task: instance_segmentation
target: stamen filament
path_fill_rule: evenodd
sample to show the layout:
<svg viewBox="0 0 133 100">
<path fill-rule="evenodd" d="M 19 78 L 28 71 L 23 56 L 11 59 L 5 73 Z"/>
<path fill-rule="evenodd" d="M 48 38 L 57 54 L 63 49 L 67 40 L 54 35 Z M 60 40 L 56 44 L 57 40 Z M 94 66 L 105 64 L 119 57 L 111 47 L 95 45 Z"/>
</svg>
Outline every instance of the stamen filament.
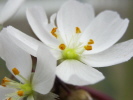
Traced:
<svg viewBox="0 0 133 100">
<path fill-rule="evenodd" d="M 22 78 L 26 83 L 29 83 L 29 81 L 23 77 L 23 76 L 19 74 L 18 76 Z"/>
</svg>

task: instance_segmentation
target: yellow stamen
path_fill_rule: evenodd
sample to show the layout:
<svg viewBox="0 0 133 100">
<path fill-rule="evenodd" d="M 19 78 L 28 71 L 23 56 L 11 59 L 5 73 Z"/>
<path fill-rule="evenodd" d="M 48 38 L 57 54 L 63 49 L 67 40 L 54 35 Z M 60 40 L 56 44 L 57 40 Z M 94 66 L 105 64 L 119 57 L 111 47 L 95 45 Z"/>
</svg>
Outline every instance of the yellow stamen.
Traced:
<svg viewBox="0 0 133 100">
<path fill-rule="evenodd" d="M 5 100 L 11 100 L 13 98 L 10 97 Z"/>
<path fill-rule="evenodd" d="M 94 40 L 90 39 L 88 43 L 89 44 L 94 44 Z"/>
<path fill-rule="evenodd" d="M 66 45 L 64 44 L 60 44 L 59 47 L 62 51 L 63 50 L 66 48 Z"/>
<path fill-rule="evenodd" d="M 1 85 L 4 87 L 6 87 L 5 83 L 8 82 L 10 82 L 10 79 L 9 81 L 6 77 L 4 78 L 3 79 Z"/>
<path fill-rule="evenodd" d="M 57 34 L 56 33 L 57 27 L 56 27 L 52 29 L 51 32 L 53 36 L 57 38 Z"/>
<path fill-rule="evenodd" d="M 20 72 L 19 71 L 17 68 L 13 68 L 12 71 L 15 75 L 19 75 Z"/>
<path fill-rule="evenodd" d="M 17 90 L 17 94 L 20 96 L 23 96 L 24 94 L 24 92 L 20 90 L 18 92 Z"/>
<path fill-rule="evenodd" d="M 84 46 L 85 50 L 92 50 L 92 46 L 88 45 Z"/>
<path fill-rule="evenodd" d="M 81 31 L 79 27 L 76 27 L 76 31 L 77 35 L 79 33 L 81 33 Z"/>
<path fill-rule="evenodd" d="M 1 85 L 1 86 L 6 87 L 6 85 L 2 84 Z"/>
<path fill-rule="evenodd" d="M 10 82 L 10 80 L 8 80 L 5 76 L 2 81 L 2 83 Z"/>
</svg>

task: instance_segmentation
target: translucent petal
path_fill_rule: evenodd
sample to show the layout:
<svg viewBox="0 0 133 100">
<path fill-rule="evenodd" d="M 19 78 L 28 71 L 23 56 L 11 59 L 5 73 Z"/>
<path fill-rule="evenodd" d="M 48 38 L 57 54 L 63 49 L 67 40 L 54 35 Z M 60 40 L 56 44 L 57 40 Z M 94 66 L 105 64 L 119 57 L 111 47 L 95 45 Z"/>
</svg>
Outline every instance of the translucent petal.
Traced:
<svg viewBox="0 0 133 100">
<path fill-rule="evenodd" d="M 10 37 L 7 33 L 6 29 L 3 29 L 1 32 L 1 36 L 2 42 L 1 40 L 2 44 L 4 53 L 4 58 L 6 59 L 4 59 L 6 63 L 7 68 L 9 69 L 11 73 L 13 73 L 12 70 L 13 68 L 17 68 L 22 76 L 28 80 L 30 80 L 32 65 L 31 56 L 16 45 L 14 43 L 10 38 Z M 22 82 L 24 82 L 24 80 L 23 80 L 19 77 L 16 75 L 14 76 Z"/>
<path fill-rule="evenodd" d="M 85 32 L 82 36 L 80 40 L 82 42 L 86 43 L 91 39 L 95 40 L 94 41 L 94 44 L 92 45 L 93 49 L 91 51 L 87 51 L 83 53 L 86 54 L 92 54 L 100 52 L 107 49 L 117 42 L 123 35 L 125 32 L 128 26 L 129 20 L 127 19 L 121 19 L 118 13 L 111 11 L 103 11 L 105 12 L 101 12 L 92 22 L 85 31 Z"/>
<path fill-rule="evenodd" d="M 85 63 L 94 67 L 103 67 L 110 66 L 121 63 L 125 62 L 131 59 L 133 55 L 133 39 L 129 40 L 125 42 L 119 43 L 104 51 L 100 53 L 96 54 L 92 54 L 84 56 L 81 58 L 81 61 Z"/>
<path fill-rule="evenodd" d="M 63 39 L 67 38 L 66 42 L 67 40 L 67 44 L 68 42 L 71 38 L 72 35 L 75 34 L 75 27 L 79 27 L 83 33 L 86 27 L 87 27 L 94 17 L 94 11 L 91 5 L 81 3 L 75 0 L 70 0 L 64 4 L 60 9 L 57 14 L 57 24 L 60 32 Z"/>
<path fill-rule="evenodd" d="M 2 24 L 15 14 L 18 9 L 22 4 L 25 0 L 8 0 L 3 9 L 1 10 L 0 15 L 0 24 Z"/>
<path fill-rule="evenodd" d="M 95 69 L 90 66 L 88 66 L 76 60 L 67 60 L 63 61 L 58 67 L 57 65 L 56 73 L 59 78 L 66 83 L 74 85 L 80 85 L 78 86 L 85 85 L 94 84 L 104 79 L 104 75 L 103 77 L 102 73 Z"/>
<path fill-rule="evenodd" d="M 56 60 L 52 55 L 50 51 L 43 45 L 41 45 L 38 50 L 37 55 L 37 65 L 36 67 L 35 74 L 34 74 L 32 83 L 34 90 L 42 94 L 47 94 L 51 89 L 53 87 L 55 76 Z"/>
</svg>

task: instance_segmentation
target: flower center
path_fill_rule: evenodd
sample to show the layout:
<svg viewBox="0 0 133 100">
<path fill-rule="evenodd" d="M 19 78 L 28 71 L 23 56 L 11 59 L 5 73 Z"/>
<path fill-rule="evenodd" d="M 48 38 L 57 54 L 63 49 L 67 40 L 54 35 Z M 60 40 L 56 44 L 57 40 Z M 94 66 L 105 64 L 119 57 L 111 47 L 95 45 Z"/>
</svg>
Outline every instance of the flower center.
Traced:
<svg viewBox="0 0 133 100">
<path fill-rule="evenodd" d="M 13 88 L 17 90 L 13 93 L 7 94 L 6 97 L 7 99 L 5 100 L 13 100 L 11 99 L 16 100 L 17 100 L 25 97 L 33 93 L 32 85 L 31 85 L 30 81 L 29 81 L 22 76 L 17 68 L 13 68 L 12 70 L 13 74 L 18 76 L 22 79 L 24 80 L 24 84 L 22 83 L 17 82 L 12 80 L 8 78 L 7 77 L 3 78 L 2 83 L 1 85 L 5 87 Z"/>
<path fill-rule="evenodd" d="M 79 56 L 78 55 L 76 52 L 76 50 L 71 48 L 66 48 L 66 49 L 62 51 L 63 55 L 63 59 L 78 59 Z"/>
<path fill-rule="evenodd" d="M 74 35 L 72 32 L 72 36 L 70 36 L 69 40 L 67 36 L 66 39 L 66 40 L 68 39 L 67 43 L 66 43 L 63 41 L 61 40 L 63 40 L 60 36 L 57 30 L 58 30 L 57 27 L 55 27 L 51 30 L 51 34 L 61 42 L 61 44 L 57 47 L 61 50 L 62 54 L 62 59 L 74 59 L 79 60 L 80 54 L 81 56 L 84 51 L 88 51 L 93 50 L 93 44 L 95 43 L 93 39 L 87 39 L 89 40 L 85 43 L 80 42 L 79 40 L 82 35 L 82 32 L 80 28 L 79 27 L 75 27 L 75 31 Z"/>
<path fill-rule="evenodd" d="M 30 84 L 22 84 L 20 88 L 22 89 L 20 90 L 23 90 L 25 94 L 31 94 L 33 92 L 32 87 L 32 85 Z"/>
</svg>

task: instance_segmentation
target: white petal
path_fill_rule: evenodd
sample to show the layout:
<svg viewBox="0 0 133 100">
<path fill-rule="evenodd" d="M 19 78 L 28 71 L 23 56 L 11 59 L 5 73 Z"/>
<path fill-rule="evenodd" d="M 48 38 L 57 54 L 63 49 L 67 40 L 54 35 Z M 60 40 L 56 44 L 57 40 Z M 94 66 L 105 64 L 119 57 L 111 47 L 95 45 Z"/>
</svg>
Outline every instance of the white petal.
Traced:
<svg viewBox="0 0 133 100">
<path fill-rule="evenodd" d="M 21 5 L 25 0 L 8 0 L 3 9 L 1 10 L 0 15 L 0 24 L 2 24 L 15 14 L 15 13 Z"/>
<path fill-rule="evenodd" d="M 50 23 L 55 27 L 55 25 L 56 13 L 52 14 L 54 15 L 51 15 L 50 19 Z"/>
<path fill-rule="evenodd" d="M 33 95 L 31 95 L 27 97 L 27 100 L 34 100 L 34 99 Z"/>
<path fill-rule="evenodd" d="M 129 40 L 125 42 L 119 43 L 104 51 L 100 53 L 96 54 L 92 54 L 85 57 L 82 57 L 81 61 L 83 61 L 85 63 L 94 67 L 104 67 L 113 65 L 128 61 L 129 60 L 130 60 L 133 55 L 133 39 L 131 40 Z"/>
<path fill-rule="evenodd" d="M 47 34 L 51 34 L 52 38 L 54 36 L 50 33 L 52 29 L 56 27 L 55 22 L 56 17 L 56 13 L 55 13 L 51 15 L 50 18 L 50 24 L 43 25 L 45 26 L 45 30 L 49 33 Z"/>
<path fill-rule="evenodd" d="M 62 52 L 58 50 L 52 50 L 54 49 L 50 50 L 54 57 L 58 60 L 62 58 Z"/>
<path fill-rule="evenodd" d="M 44 10 L 42 9 L 44 8 L 38 7 L 33 7 L 35 8 L 31 8 L 27 9 L 27 12 L 26 13 L 28 21 L 32 29 L 40 40 L 44 43 L 51 46 L 57 46 L 59 44 L 57 39 L 53 36 L 52 36 L 50 32 L 47 32 L 47 30 L 45 28 L 46 25 L 48 24 L 46 15 Z"/>
<path fill-rule="evenodd" d="M 75 33 L 75 27 L 79 27 L 81 29 L 82 33 L 89 24 L 94 17 L 94 11 L 91 5 L 81 3 L 75 0 L 70 0 L 62 6 L 57 15 L 57 24 L 63 38 L 65 39 L 65 35 L 67 36 L 68 42 L 73 33 Z"/>
<path fill-rule="evenodd" d="M 1 38 L 0 39 L 0 59 L 1 57 L 4 61 L 4 53 L 2 45 Z M 1 33 L 0 32 L 0 34 L 1 34 Z"/>
<path fill-rule="evenodd" d="M 102 73 L 95 69 L 90 66 L 88 66 L 76 60 L 66 60 L 63 62 L 58 66 L 57 65 L 56 73 L 59 78 L 63 81 L 69 84 L 75 85 L 79 85 L 79 86 L 83 85 L 87 85 L 96 83 L 102 80 L 103 78 L 104 80 L 104 75 L 103 77 Z"/>
<path fill-rule="evenodd" d="M 30 79 L 32 66 L 31 56 L 27 53 L 21 49 L 16 45 L 12 42 L 9 36 L 6 31 L 6 29 L 3 29 L 1 32 L 1 36 L 2 42 L 1 40 L 4 52 L 4 56 L 7 68 L 9 69 L 12 74 L 12 69 L 15 68 L 17 68 L 20 72 L 21 75 L 28 80 Z M 24 82 L 21 78 L 16 75 L 15 77 L 17 78 L 22 82 Z"/>
<path fill-rule="evenodd" d="M 37 54 L 38 52 L 37 57 L 37 65 L 34 76 L 33 77 L 32 85 L 35 91 L 40 93 L 43 94 L 47 94 L 51 89 L 53 87 L 55 76 L 56 60 L 52 55 L 50 51 L 44 46 L 40 46 L 40 49 L 39 47 Z"/>
<path fill-rule="evenodd" d="M 5 88 L 7 87 L 0 86 L 0 100 L 4 100 L 6 97 L 6 95 L 11 93 L 15 92 L 15 90 L 10 88 Z"/>
<path fill-rule="evenodd" d="M 26 51 L 30 54 L 34 56 L 36 56 L 36 55 L 38 48 L 39 45 L 42 44 L 42 43 L 35 39 L 29 36 L 22 32 L 17 29 L 13 28 L 15 27 L 10 26 L 8 28 L 7 26 L 7 31 L 8 33 L 11 37 L 15 44 L 21 48 Z"/>
<path fill-rule="evenodd" d="M 82 36 L 84 37 L 81 37 L 81 41 L 86 43 L 90 40 L 88 39 L 93 39 L 95 43 L 91 46 L 93 46 L 93 50 L 89 51 L 87 51 L 84 53 L 91 54 L 92 54 L 100 52 L 110 47 L 114 44 L 122 37 L 126 30 L 128 26 L 129 20 L 127 19 L 121 19 L 118 13 L 111 11 L 105 11 L 101 13 L 92 21 L 92 22 L 88 27 L 83 35 Z"/>
</svg>

